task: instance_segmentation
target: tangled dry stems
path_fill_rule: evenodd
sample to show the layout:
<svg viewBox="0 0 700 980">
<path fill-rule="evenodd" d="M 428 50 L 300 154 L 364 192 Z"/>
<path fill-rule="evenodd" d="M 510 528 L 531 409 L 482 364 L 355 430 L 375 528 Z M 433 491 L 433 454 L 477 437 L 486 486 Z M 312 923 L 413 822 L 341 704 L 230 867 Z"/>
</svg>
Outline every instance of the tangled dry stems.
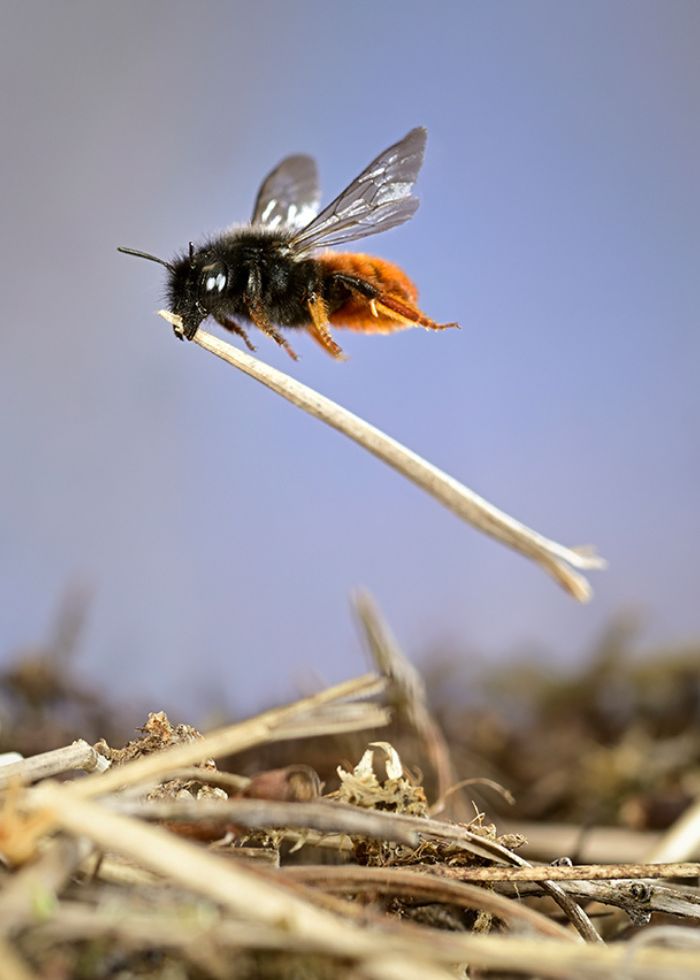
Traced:
<svg viewBox="0 0 700 980">
<path fill-rule="evenodd" d="M 700 913 L 700 898 L 690 889 L 655 882 L 658 877 L 699 876 L 699 865 L 579 867 L 529 865 L 482 818 L 468 825 L 430 818 L 423 790 L 409 779 L 387 742 L 369 751 L 352 772 L 341 770 L 341 789 L 326 799 L 239 798 L 256 784 L 284 795 L 290 783 L 281 769 L 248 780 L 217 771 L 213 760 L 248 746 L 300 735 L 319 738 L 323 727 L 373 731 L 388 719 L 386 708 L 372 699 L 390 700 L 396 678 L 367 675 L 202 737 L 183 725 L 174 730 L 163 716 L 152 716 L 147 727 L 149 753 L 138 756 L 139 741 L 112 753 L 97 745 L 103 768 L 118 757 L 127 761 L 59 784 L 31 759 L 19 764 L 3 793 L 2 850 L 16 864 L 0 891 L 0 935 L 6 951 L 6 977 L 35 978 L 57 950 L 83 950 L 106 943 L 137 957 L 154 948 L 189 965 L 192 977 L 284 976 L 275 957 L 278 952 L 305 959 L 311 976 L 446 978 L 465 975 L 463 966 L 530 976 L 566 977 L 583 970 L 600 977 L 659 977 L 683 974 L 697 964 L 697 950 L 603 942 L 578 902 L 596 899 L 639 921 L 661 907 L 694 922 Z M 336 855 L 334 864 L 295 865 L 284 842 L 294 835 L 313 855 L 320 840 Z M 61 755 L 68 771 L 82 773 L 83 745 L 54 752 L 49 772 L 56 776 Z M 563 925 L 551 911 L 537 911 L 525 897 L 550 893 L 566 916 Z M 419 685 L 412 686 L 406 711 L 420 719 L 419 702 L 433 725 Z M 371 761 L 388 752 L 385 776 Z M 246 963 L 254 973 L 236 972 L 230 962 Z M 153 745 L 154 733 L 162 734 L 162 746 Z M 215 832 L 221 839 L 203 844 Z M 230 960 L 231 949 L 243 959 Z"/>
</svg>

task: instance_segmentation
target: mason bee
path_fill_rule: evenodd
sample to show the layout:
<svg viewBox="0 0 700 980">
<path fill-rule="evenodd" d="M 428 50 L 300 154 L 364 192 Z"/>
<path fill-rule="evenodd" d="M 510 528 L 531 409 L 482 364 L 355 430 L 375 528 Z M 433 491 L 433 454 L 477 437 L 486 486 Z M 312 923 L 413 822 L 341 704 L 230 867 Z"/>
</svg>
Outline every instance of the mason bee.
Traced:
<svg viewBox="0 0 700 980">
<path fill-rule="evenodd" d="M 294 360 L 298 358 L 279 329 L 304 329 L 331 357 L 342 358 L 342 351 L 331 335 L 330 326 L 370 333 L 389 333 L 412 325 L 438 331 L 458 324 L 437 324 L 417 307 L 417 287 L 401 269 L 389 261 L 361 253 L 325 251 L 330 247 L 373 235 L 401 224 L 413 216 L 420 202 L 411 192 L 423 161 L 427 132 L 417 127 L 371 162 L 328 206 L 319 213 L 320 195 L 316 163 L 307 155 L 289 155 L 265 178 L 258 193 L 250 224 L 228 230 L 197 247 L 191 242 L 187 253 L 169 262 L 138 250 L 120 247 L 119 251 L 160 263 L 168 270 L 169 309 L 176 318 L 175 335 L 192 341 L 202 321 L 210 316 L 255 350 L 240 319 L 251 323 L 285 349 Z"/>
</svg>

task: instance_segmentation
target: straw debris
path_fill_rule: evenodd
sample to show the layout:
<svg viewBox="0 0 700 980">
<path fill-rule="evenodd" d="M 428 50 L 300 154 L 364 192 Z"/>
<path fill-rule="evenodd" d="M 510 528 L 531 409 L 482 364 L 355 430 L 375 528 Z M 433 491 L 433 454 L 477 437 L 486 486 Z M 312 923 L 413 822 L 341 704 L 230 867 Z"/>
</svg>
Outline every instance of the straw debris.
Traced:
<svg viewBox="0 0 700 980">
<path fill-rule="evenodd" d="M 172 722 L 164 712 L 151 712 L 137 736 L 120 747 L 104 739 L 52 751 L 49 768 L 30 759 L 11 762 L 1 790 L 0 841 L 6 867 L 0 879 L 0 939 L 4 976 L 24 980 L 55 977 L 220 980 L 247 978 L 354 978 L 555 977 L 651 978 L 694 975 L 699 953 L 682 928 L 658 930 L 659 916 L 693 924 L 700 918 L 700 895 L 683 881 L 700 875 L 699 865 L 532 863 L 518 854 L 526 838 L 478 806 L 468 820 L 434 816 L 446 772 L 456 770 L 448 742 L 428 704 L 425 688 L 394 642 L 388 655 L 377 610 L 366 598 L 361 608 L 369 645 L 382 672 L 360 677 L 210 733 Z M 470 785 L 446 796 L 440 805 L 448 811 Z M 429 791 L 421 766 L 433 766 Z M 649 939 L 624 943 L 625 932 Z"/>
</svg>

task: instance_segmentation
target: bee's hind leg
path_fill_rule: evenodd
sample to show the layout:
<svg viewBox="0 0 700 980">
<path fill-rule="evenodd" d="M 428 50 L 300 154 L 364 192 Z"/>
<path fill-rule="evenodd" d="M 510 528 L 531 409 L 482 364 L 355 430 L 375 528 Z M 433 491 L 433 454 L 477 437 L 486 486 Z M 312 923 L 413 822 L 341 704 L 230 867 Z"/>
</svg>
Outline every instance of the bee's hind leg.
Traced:
<svg viewBox="0 0 700 980">
<path fill-rule="evenodd" d="M 430 318 L 419 309 L 410 299 L 391 293 L 384 292 L 374 285 L 366 280 L 355 276 L 337 272 L 330 277 L 331 290 L 335 283 L 367 299 L 371 314 L 376 319 L 385 318 L 390 321 L 407 326 L 421 326 L 430 330 L 440 330 L 457 327 L 458 323 L 438 323 Z"/>
<path fill-rule="evenodd" d="M 445 323 L 438 323 L 430 318 L 413 304 L 393 295 L 382 294 L 375 299 L 369 301 L 373 316 L 378 317 L 380 314 L 404 324 L 414 326 L 418 325 L 430 330 L 442 330 L 452 328 L 459 328 L 459 324 L 455 322 Z"/>
<path fill-rule="evenodd" d="M 369 300 L 373 300 L 380 296 L 380 290 L 370 282 L 357 276 L 339 272 L 335 272 L 330 275 L 328 284 L 332 292 L 333 286 L 340 286 L 344 287 L 352 292 L 358 293 Z"/>
</svg>

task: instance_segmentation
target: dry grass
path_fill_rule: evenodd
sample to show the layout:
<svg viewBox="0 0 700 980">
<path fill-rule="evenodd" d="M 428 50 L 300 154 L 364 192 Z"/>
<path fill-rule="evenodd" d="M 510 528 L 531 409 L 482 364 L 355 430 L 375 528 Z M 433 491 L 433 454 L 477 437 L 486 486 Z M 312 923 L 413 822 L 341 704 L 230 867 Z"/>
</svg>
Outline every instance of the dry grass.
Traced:
<svg viewBox="0 0 700 980">
<path fill-rule="evenodd" d="M 456 770 L 449 743 L 431 710 L 421 678 L 407 662 L 371 599 L 363 595 L 357 601 L 368 644 L 381 673 L 360 677 L 203 736 L 188 725 L 173 726 L 162 713 L 150 717 L 140 737 L 120 748 L 79 743 L 13 764 L 4 781 L 0 841 L 8 866 L 0 893 L 0 934 L 4 973 L 9 978 L 101 977 L 204 978 L 356 978 L 540 977 L 663 978 L 695 975 L 700 961 L 694 926 L 700 917 L 700 892 L 679 882 L 700 876 L 700 866 L 681 856 L 675 864 L 624 862 L 625 839 L 618 839 L 619 862 L 612 864 L 533 863 L 521 857 L 517 824 L 505 835 L 480 812 L 467 821 L 434 818 L 438 795 L 431 800 L 414 772 L 417 759 L 433 768 L 429 781 L 443 793 L 445 777 Z M 219 770 L 215 760 L 271 757 L 293 752 L 297 763 L 243 775 Z M 308 760 L 334 753 L 339 774 L 334 791 L 325 794 Z M 350 744 L 371 744 L 353 767 L 341 762 Z M 416 757 L 402 757 L 390 742 L 375 742 L 383 727 Z M 457 792 L 440 804 L 448 809 L 457 803 Z M 687 925 L 668 930 L 669 916 Z"/>
</svg>

